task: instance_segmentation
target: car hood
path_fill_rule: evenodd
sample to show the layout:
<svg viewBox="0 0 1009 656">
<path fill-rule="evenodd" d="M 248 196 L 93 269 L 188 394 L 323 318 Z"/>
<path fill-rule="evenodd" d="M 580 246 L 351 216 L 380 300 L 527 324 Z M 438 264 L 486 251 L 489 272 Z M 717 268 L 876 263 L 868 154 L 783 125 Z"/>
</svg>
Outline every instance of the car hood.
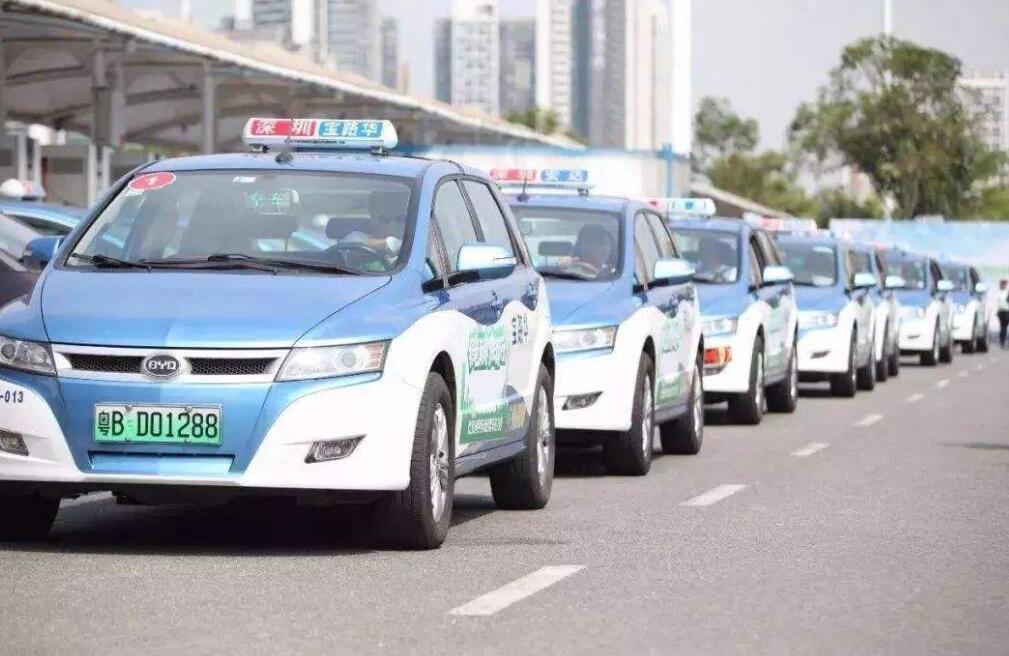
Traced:
<svg viewBox="0 0 1009 656">
<path fill-rule="evenodd" d="M 343 308 L 388 283 L 389 277 L 285 274 L 270 275 L 257 272 L 107 271 L 81 271 L 53 270 L 45 277 L 41 298 L 42 315 L 50 342 L 70 344 L 186 348 L 288 348 L 312 327 Z"/>
<path fill-rule="evenodd" d="M 730 316 L 735 317 L 745 312 L 751 301 L 750 296 L 745 289 L 738 285 L 711 284 L 697 283 L 696 287 L 698 294 L 701 314 L 708 317 L 723 316 Z"/>
<path fill-rule="evenodd" d="M 814 310 L 837 311 L 845 305 L 848 300 L 844 292 L 836 287 L 818 287 L 794 285 L 797 306 L 800 311 Z"/>
<path fill-rule="evenodd" d="M 933 299 L 931 292 L 927 290 L 898 290 L 897 296 L 901 304 L 905 306 L 922 307 L 927 307 Z"/>
<path fill-rule="evenodd" d="M 586 313 L 578 310 L 587 309 L 589 305 L 606 297 L 607 293 L 614 288 L 614 282 L 590 282 L 547 280 L 546 285 L 551 308 L 551 316 L 555 324 L 570 323 L 569 319 L 573 319 L 577 314 L 579 319 Z M 594 322 L 594 319 L 585 319 L 589 322 Z M 590 311 L 588 314 L 593 315 L 598 314 Z"/>
</svg>

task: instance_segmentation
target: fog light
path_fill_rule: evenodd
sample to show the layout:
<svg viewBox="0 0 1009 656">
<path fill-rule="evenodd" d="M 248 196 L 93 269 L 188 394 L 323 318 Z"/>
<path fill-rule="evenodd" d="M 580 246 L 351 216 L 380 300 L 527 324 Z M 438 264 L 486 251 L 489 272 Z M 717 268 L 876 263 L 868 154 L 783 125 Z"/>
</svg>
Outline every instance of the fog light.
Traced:
<svg viewBox="0 0 1009 656">
<path fill-rule="evenodd" d="M 722 370 L 732 359 L 732 351 L 730 346 L 722 346 L 720 347 L 714 347 L 705 349 L 704 356 L 704 373 L 716 373 Z"/>
<path fill-rule="evenodd" d="M 13 433 L 5 431 L 0 431 L 0 450 L 12 454 L 22 456 L 28 456 L 29 452 L 25 442 L 20 434 Z"/>
<path fill-rule="evenodd" d="M 568 397 L 563 407 L 564 410 L 576 410 L 588 407 L 594 404 L 601 395 L 601 391 L 595 393 L 572 396 Z"/>
<path fill-rule="evenodd" d="M 322 441 L 315 442 L 310 449 L 305 461 L 310 464 L 315 463 L 337 460 L 347 457 L 353 453 L 363 436 L 336 440 Z"/>
</svg>

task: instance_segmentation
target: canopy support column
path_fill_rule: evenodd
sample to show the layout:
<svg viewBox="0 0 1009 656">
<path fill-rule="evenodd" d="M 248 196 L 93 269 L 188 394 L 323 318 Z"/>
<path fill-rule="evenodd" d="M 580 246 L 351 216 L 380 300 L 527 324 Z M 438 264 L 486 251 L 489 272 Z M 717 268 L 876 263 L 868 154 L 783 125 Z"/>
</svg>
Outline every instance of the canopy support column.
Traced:
<svg viewBox="0 0 1009 656">
<path fill-rule="evenodd" d="M 212 154 L 216 151 L 217 141 L 216 82 L 208 65 L 204 69 L 202 85 L 202 102 L 201 135 L 202 153 L 207 154 Z"/>
</svg>

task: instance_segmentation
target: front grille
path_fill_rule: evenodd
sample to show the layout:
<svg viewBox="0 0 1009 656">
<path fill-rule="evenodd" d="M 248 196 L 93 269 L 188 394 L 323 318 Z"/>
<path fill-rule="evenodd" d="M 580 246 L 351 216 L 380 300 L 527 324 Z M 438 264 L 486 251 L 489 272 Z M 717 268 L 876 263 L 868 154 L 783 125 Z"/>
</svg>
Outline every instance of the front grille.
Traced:
<svg viewBox="0 0 1009 656">
<path fill-rule="evenodd" d="M 132 374 L 141 372 L 142 357 L 135 356 L 100 355 L 88 354 L 66 354 L 73 369 L 81 371 Z"/>
<path fill-rule="evenodd" d="M 198 376 L 249 376 L 266 374 L 275 361 L 275 358 L 189 358 L 191 373 Z"/>
</svg>

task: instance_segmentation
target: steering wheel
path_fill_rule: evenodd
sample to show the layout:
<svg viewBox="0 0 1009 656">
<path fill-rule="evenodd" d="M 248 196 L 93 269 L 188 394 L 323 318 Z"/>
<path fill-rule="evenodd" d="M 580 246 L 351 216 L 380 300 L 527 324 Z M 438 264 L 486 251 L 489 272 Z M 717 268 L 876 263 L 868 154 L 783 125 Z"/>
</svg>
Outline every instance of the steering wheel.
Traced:
<svg viewBox="0 0 1009 656">
<path fill-rule="evenodd" d="M 329 256 L 336 253 L 340 253 L 342 258 L 343 252 L 358 252 L 363 254 L 380 265 L 382 271 L 388 270 L 388 263 L 385 257 L 379 252 L 373 248 L 365 244 L 358 242 L 340 242 L 326 249 L 326 255 Z"/>
<path fill-rule="evenodd" d="M 594 277 L 596 277 L 600 274 L 600 270 L 595 266 L 588 262 L 580 260 L 575 260 L 570 263 L 569 267 L 575 270 L 579 273 Z"/>
</svg>

